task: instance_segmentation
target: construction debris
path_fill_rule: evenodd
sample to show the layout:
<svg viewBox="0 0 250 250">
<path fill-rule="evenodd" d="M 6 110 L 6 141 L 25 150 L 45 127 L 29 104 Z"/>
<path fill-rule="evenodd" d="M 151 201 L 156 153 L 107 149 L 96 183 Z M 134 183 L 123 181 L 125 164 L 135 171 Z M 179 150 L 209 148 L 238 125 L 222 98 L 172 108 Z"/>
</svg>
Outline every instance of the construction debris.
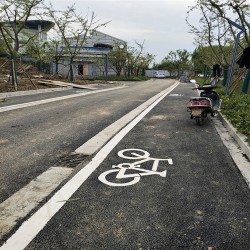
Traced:
<svg viewBox="0 0 250 250">
<path fill-rule="evenodd" d="M 37 82 L 42 84 L 49 85 L 57 86 L 66 87 L 70 87 L 84 89 L 94 90 L 97 88 L 93 88 L 82 85 L 75 84 L 66 82 L 59 81 L 45 80 L 41 80 L 43 81 L 39 81 Z"/>
<path fill-rule="evenodd" d="M 26 65 L 19 66 L 19 67 L 17 71 L 17 72 L 21 74 L 25 72 L 26 72 L 32 68 L 32 65 L 30 65 L 24 64 Z"/>
<path fill-rule="evenodd" d="M 43 75 L 34 75 L 31 77 L 37 78 L 35 79 L 39 79 L 43 78 Z"/>
</svg>

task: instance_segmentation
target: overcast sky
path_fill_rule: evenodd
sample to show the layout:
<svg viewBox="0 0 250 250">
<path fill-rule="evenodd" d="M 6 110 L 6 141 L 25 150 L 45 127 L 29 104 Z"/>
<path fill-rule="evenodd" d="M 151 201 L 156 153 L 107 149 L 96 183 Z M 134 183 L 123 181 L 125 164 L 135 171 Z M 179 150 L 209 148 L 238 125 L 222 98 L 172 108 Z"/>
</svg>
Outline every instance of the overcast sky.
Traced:
<svg viewBox="0 0 250 250">
<path fill-rule="evenodd" d="M 133 41 L 144 42 L 145 51 L 151 54 L 156 55 L 155 60 L 158 64 L 170 51 L 174 51 L 178 49 L 185 49 L 192 53 L 195 47 L 193 44 L 193 35 L 188 32 L 189 28 L 186 23 L 185 19 L 187 15 L 188 6 L 193 5 L 196 0 L 51 0 L 55 10 L 56 9 L 63 10 L 67 6 L 75 3 L 77 8 L 81 13 L 94 12 L 101 23 L 111 21 L 106 27 L 102 27 L 98 30 L 100 31 L 126 41 L 130 46 L 134 46 Z"/>
</svg>

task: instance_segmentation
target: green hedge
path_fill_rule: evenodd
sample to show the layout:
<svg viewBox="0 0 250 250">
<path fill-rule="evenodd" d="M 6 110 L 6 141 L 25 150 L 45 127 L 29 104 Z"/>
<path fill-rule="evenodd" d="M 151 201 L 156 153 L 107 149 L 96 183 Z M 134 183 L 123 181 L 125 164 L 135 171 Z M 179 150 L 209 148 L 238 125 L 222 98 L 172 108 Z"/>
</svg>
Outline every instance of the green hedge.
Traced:
<svg viewBox="0 0 250 250">
<path fill-rule="evenodd" d="M 241 94 L 236 94 L 232 96 L 222 96 L 222 106 L 221 108 L 222 112 L 236 129 L 240 132 L 244 134 L 248 137 L 248 141 L 250 142 L 250 97 L 249 95 Z"/>
</svg>

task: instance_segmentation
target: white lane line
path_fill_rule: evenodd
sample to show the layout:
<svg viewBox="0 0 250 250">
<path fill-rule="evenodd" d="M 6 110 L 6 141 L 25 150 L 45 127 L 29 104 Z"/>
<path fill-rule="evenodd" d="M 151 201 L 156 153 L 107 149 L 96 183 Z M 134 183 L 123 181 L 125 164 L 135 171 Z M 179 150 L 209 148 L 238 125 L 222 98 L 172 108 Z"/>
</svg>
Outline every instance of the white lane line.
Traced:
<svg viewBox="0 0 250 250">
<path fill-rule="evenodd" d="M 75 150 L 76 153 L 86 155 L 91 155 L 98 151 L 102 146 L 106 143 L 119 131 L 125 126 L 133 119 L 149 106 L 161 96 L 167 92 L 168 89 L 159 93 L 148 100 L 118 120 L 114 122 L 114 123 L 107 127 L 89 140 L 81 146 Z"/>
<path fill-rule="evenodd" d="M 62 167 L 50 167 L 47 171 L 43 173 L 33 180 L 28 184 L 6 200 L 0 204 L 0 235 L 1 237 L 12 229 L 20 218 L 24 218 L 33 209 L 45 198 L 64 180 L 73 172 L 73 169 Z"/>
<path fill-rule="evenodd" d="M 21 250 L 25 248 L 36 236 L 45 226 L 49 221 L 63 206 L 66 202 L 77 190 L 85 181 L 98 167 L 108 155 L 112 150 L 124 137 L 133 127 L 137 125 L 144 116 L 148 113 L 168 94 L 175 88 L 180 84 L 176 83 L 169 87 L 167 92 L 158 99 L 145 110 L 125 127 L 108 142 L 95 156 L 87 165 L 74 176 L 58 191 L 54 195 L 48 202 L 44 205 L 31 217 L 21 225 L 19 229 L 12 235 L 0 249 L 3 250 Z"/>
<path fill-rule="evenodd" d="M 77 97 L 89 95 L 103 92 L 110 91 L 118 89 L 128 87 L 126 86 L 120 86 L 122 87 L 118 87 L 105 89 L 94 91 L 87 92 L 83 93 L 75 94 L 72 95 L 59 97 L 42 100 L 36 101 L 20 104 L 3 107 L 0 108 L 0 113 L 3 112 L 14 110 L 18 109 L 23 108 L 40 105 L 63 100 L 69 99 Z"/>
</svg>

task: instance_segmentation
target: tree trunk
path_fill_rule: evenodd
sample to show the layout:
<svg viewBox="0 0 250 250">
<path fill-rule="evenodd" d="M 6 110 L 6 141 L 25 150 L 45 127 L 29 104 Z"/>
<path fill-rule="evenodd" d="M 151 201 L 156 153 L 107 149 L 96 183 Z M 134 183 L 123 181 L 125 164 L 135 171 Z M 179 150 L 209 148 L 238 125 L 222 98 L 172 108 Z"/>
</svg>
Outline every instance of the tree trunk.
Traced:
<svg viewBox="0 0 250 250">
<path fill-rule="evenodd" d="M 14 87 L 16 91 L 17 89 L 17 82 L 18 84 L 17 79 L 17 74 L 16 67 L 16 63 L 15 59 L 12 58 L 11 61 L 11 70 L 10 75 L 12 80 L 12 84 Z"/>
<path fill-rule="evenodd" d="M 73 82 L 74 81 L 74 77 L 73 66 L 73 58 L 71 58 L 70 65 L 70 71 L 69 69 L 70 76 L 70 81 Z"/>
</svg>

